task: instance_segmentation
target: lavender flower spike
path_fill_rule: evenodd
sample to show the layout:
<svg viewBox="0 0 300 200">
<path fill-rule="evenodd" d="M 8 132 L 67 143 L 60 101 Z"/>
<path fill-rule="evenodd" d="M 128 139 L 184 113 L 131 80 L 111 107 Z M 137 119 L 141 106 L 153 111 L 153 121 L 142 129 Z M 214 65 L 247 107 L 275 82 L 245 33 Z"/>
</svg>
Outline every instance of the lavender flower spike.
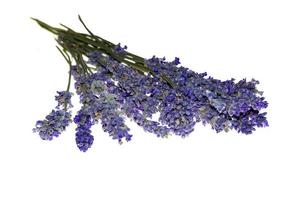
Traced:
<svg viewBox="0 0 300 200">
<path fill-rule="evenodd" d="M 71 100 L 71 98 L 72 94 L 68 92 L 64 91 L 59 91 L 57 96 L 55 98 L 57 102 L 58 100 L 58 104 L 55 109 L 50 112 L 50 114 L 48 114 L 44 120 L 40 120 L 36 122 L 36 125 L 32 132 L 38 132 L 42 140 L 52 140 L 54 136 L 55 137 L 57 137 L 62 133 L 60 132 L 64 131 L 71 121 L 71 113 L 68 109 L 68 108 L 72 107 Z M 67 109 L 63 109 L 63 108 L 66 104 L 67 108 Z"/>
</svg>

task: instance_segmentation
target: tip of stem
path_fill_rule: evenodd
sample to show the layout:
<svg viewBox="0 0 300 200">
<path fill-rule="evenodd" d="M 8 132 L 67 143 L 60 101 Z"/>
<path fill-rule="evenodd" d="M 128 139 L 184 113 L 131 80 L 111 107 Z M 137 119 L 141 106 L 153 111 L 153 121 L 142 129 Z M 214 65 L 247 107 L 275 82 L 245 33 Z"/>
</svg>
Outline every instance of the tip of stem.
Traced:
<svg viewBox="0 0 300 200">
<path fill-rule="evenodd" d="M 36 18 L 30 17 L 30 19 L 35 21 L 37 22 L 40 21 Z"/>
<path fill-rule="evenodd" d="M 38 23 L 38 25 L 47 30 L 55 34 L 58 34 L 58 29 L 53 27 L 49 25 L 44 22 L 43 22 L 40 20 L 36 18 L 31 17 L 31 19 Z"/>
</svg>

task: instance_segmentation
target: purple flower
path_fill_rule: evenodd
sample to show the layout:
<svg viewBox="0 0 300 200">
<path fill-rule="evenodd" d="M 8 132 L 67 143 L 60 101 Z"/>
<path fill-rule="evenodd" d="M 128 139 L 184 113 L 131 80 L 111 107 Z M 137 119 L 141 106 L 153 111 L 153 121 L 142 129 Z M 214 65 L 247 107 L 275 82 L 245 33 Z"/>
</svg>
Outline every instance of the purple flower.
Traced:
<svg viewBox="0 0 300 200">
<path fill-rule="evenodd" d="M 116 53 L 120 54 L 124 53 L 127 48 L 127 47 L 125 44 L 123 48 L 119 42 L 115 47 L 114 49 Z"/>
<path fill-rule="evenodd" d="M 58 104 L 56 107 L 58 110 L 60 107 L 61 106 L 68 106 L 69 108 L 73 107 L 72 103 L 71 102 L 72 93 L 64 91 L 57 91 L 57 94 L 59 95 L 55 96 L 55 100 L 59 103 Z"/>
<path fill-rule="evenodd" d="M 59 92 L 57 92 L 58 94 L 59 95 L 55 96 L 55 99 L 58 103 L 55 110 L 53 110 L 46 116 L 44 120 L 40 120 L 36 122 L 35 128 L 33 128 L 33 132 L 37 132 L 41 138 L 41 139 L 46 140 L 52 140 L 54 136 L 55 137 L 57 137 L 62 133 L 60 132 L 64 131 L 71 121 L 71 111 L 69 111 L 69 108 L 72 107 L 71 100 L 71 93 L 63 91 Z"/>
<path fill-rule="evenodd" d="M 174 62 L 173 60 L 172 64 L 176 65 L 180 64 L 180 59 L 177 57 L 175 57 Z"/>
<path fill-rule="evenodd" d="M 88 109 L 82 108 L 74 118 L 73 121 L 77 124 L 76 133 L 76 142 L 77 146 L 80 150 L 81 151 L 85 152 L 92 146 L 94 139 L 95 138 L 91 135 L 91 131 L 90 129 L 93 124 L 91 119 L 91 115 L 89 114 Z"/>
<path fill-rule="evenodd" d="M 36 125 L 34 129 L 33 128 L 33 132 L 38 132 L 42 140 L 52 140 L 54 136 L 55 137 L 57 137 L 62 133 L 60 132 L 64 131 L 71 121 L 71 113 L 64 110 L 52 110 L 50 114 L 48 114 L 44 120 L 40 120 L 36 122 Z"/>
</svg>

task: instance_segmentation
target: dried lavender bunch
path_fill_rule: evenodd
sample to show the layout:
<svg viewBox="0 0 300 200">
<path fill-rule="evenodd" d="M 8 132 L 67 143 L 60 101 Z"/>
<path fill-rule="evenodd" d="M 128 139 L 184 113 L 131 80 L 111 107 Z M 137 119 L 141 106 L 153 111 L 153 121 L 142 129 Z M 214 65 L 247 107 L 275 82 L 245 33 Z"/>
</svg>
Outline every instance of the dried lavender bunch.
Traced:
<svg viewBox="0 0 300 200">
<path fill-rule="evenodd" d="M 158 58 L 154 56 L 148 60 L 127 51 L 127 46 L 122 47 L 120 43 L 116 45 L 92 33 L 86 26 L 79 15 L 79 19 L 89 34 L 76 32 L 62 24 L 63 28 L 55 28 L 37 19 L 34 19 L 40 26 L 56 35 L 56 40 L 59 45 L 58 49 L 70 66 L 67 91 L 59 92 L 55 98 L 58 102 L 58 106 L 42 121 L 37 121 L 34 131 L 39 133 L 40 137 L 46 141 L 58 136 L 69 125 L 71 117 L 71 95 L 70 91 L 71 76 L 75 81 L 76 94 L 80 96 L 81 107 L 73 120 L 77 125 L 76 132 L 76 143 L 79 149 L 85 152 L 92 146 L 94 139 L 90 129 L 93 125 L 101 123 L 103 130 L 120 143 L 131 140 L 132 136 L 129 132 L 130 130 L 125 123 L 126 118 L 131 119 L 146 131 L 154 134 L 159 137 L 166 137 L 173 134 L 185 137 L 193 131 L 196 123 L 201 121 L 204 125 L 209 124 L 216 132 L 227 131 L 232 129 L 245 134 L 250 134 L 258 127 L 264 127 L 268 126 L 265 112 L 260 112 L 269 105 L 262 96 L 262 92 L 258 91 L 256 86 L 259 82 L 253 79 L 249 82 L 244 79 L 237 82 L 233 79 L 223 81 L 208 77 L 206 73 L 198 73 L 181 66 L 179 58 L 175 58 L 171 63 L 164 58 Z M 159 120 L 153 120 L 153 115 L 159 113 Z"/>
</svg>

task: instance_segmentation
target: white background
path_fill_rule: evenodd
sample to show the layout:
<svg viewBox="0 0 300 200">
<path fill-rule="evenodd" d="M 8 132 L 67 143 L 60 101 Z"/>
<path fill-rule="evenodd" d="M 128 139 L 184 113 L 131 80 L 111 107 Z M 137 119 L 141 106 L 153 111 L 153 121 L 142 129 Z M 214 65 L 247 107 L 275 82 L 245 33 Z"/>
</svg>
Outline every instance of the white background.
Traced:
<svg viewBox="0 0 300 200">
<path fill-rule="evenodd" d="M 299 95 L 300 37 L 300 11 L 299 1 L 284 0 L 280 1 L 272 0 L 188 1 L 124 1 L 104 0 L 92 1 L 64 1 L 2 0 L 0 4 L 0 20 L 1 24 L 0 41 L 1 62 L 0 67 L 1 111 L 0 120 L 0 200 L 19 199 L 144 199 L 203 199 L 207 200 L 214 199 L 281 199 L 300 200 L 299 129 Z M 129 46 L 129 51 L 150 59 L 151 55 L 166 56 L 169 61 L 178 55 L 183 65 L 199 72 L 207 71 L 209 75 L 224 80 L 231 78 L 255 78 L 261 81 L 259 89 L 265 91 L 264 95 L 269 102 L 268 117 L 270 127 L 257 130 L 254 134 L 246 136 L 233 132 L 216 134 L 213 130 L 200 124 L 196 126 L 196 130 L 187 138 L 183 139 L 174 136 L 169 139 L 159 139 L 133 124 L 129 124 L 134 136 L 131 142 L 120 146 L 101 130 L 100 124 L 93 128 L 95 139 L 93 147 L 86 153 L 81 152 L 76 148 L 74 125 L 70 126 L 60 137 L 51 142 L 43 141 L 31 131 L 37 119 L 42 119 L 55 105 L 54 96 L 56 91 L 66 89 L 68 66 L 56 49 L 53 36 L 40 28 L 29 17 L 35 17 L 54 25 L 61 23 L 68 25 L 78 31 L 84 31 L 77 19 L 77 13 L 81 15 L 91 29 L 97 34 L 115 43 L 120 42 Z M 78 108 L 78 98 L 73 98 L 76 105 L 73 114 Z"/>
</svg>

